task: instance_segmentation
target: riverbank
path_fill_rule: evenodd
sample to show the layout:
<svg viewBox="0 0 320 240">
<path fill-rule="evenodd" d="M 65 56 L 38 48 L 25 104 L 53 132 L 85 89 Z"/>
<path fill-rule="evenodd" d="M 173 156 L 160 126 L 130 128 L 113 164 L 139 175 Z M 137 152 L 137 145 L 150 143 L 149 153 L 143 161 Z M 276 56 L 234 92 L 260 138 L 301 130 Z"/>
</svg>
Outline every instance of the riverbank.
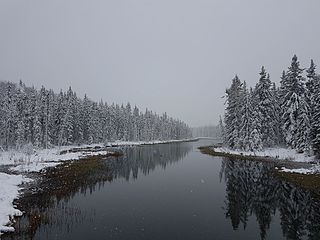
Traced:
<svg viewBox="0 0 320 240">
<path fill-rule="evenodd" d="M 320 168 L 315 159 L 311 156 L 306 155 L 302 153 L 297 153 L 294 149 L 278 148 L 270 148 L 263 151 L 252 152 L 246 151 L 241 151 L 233 150 L 220 146 L 206 146 L 198 148 L 203 152 L 211 155 L 218 156 L 227 157 L 233 159 L 255 160 L 257 161 L 272 162 L 276 164 L 278 168 L 285 172 L 300 173 L 308 174 L 320 172 Z"/>
<path fill-rule="evenodd" d="M 70 188 L 74 182 L 81 181 L 84 173 L 89 173 L 93 166 L 97 166 L 97 161 L 110 157 L 116 157 L 121 155 L 121 152 L 113 151 L 105 151 L 101 150 L 92 152 L 88 151 L 73 153 L 57 154 L 53 161 L 44 161 L 19 164 L 15 166 L 9 165 L 2 165 L 2 170 L 6 172 L 0 172 L 0 184 L 3 188 L 0 192 L 0 240 L 3 232 L 12 232 L 16 229 L 13 226 L 15 222 L 15 217 L 21 217 L 26 211 L 25 207 L 21 208 L 15 201 L 21 197 L 25 197 L 26 193 L 33 195 L 36 192 L 42 191 L 46 190 L 46 194 L 54 190 L 60 191 L 69 192 Z M 38 182 L 43 182 L 43 178 L 52 175 L 54 171 L 60 169 L 65 169 L 62 175 L 56 176 L 55 181 L 44 181 L 45 182 L 50 182 L 50 184 L 38 186 Z"/>
<path fill-rule="evenodd" d="M 26 209 L 26 201 L 22 204 L 12 203 L 17 199 L 23 195 L 23 199 L 27 199 L 33 203 L 37 198 L 32 197 L 32 201 L 25 195 L 34 196 L 35 192 L 46 189 L 44 194 L 53 194 L 58 197 L 72 191 L 71 190 L 83 185 L 82 179 L 87 179 L 92 171 L 103 167 L 101 160 L 111 157 L 117 157 L 122 155 L 122 151 L 116 147 L 134 146 L 151 145 L 184 142 L 196 141 L 199 139 L 184 139 L 182 140 L 155 141 L 145 142 L 128 142 L 118 141 L 105 144 L 99 144 L 76 146 L 69 146 L 57 147 L 50 149 L 35 150 L 29 147 L 16 151 L 12 151 L 0 152 L 0 184 L 5 190 L 0 192 L 0 233 L 14 231 L 12 224 L 15 216 L 21 216 Z M 38 185 L 41 181 L 41 186 Z"/>
<path fill-rule="evenodd" d="M 292 153 L 290 158 L 284 158 L 284 155 L 275 155 L 270 154 L 271 156 L 259 154 L 254 155 L 253 153 L 246 155 L 240 152 L 237 155 L 236 151 L 222 151 L 221 146 L 204 146 L 199 148 L 201 153 L 213 156 L 223 157 L 232 160 L 243 160 L 256 161 L 263 162 L 267 164 L 272 164 L 274 171 L 278 176 L 303 188 L 309 190 L 313 193 L 320 197 L 320 167 L 319 163 L 316 163 L 314 159 L 310 157 L 303 158 L 302 155 L 294 159 L 292 157 Z M 281 150 L 277 152 L 285 152 Z M 301 161 L 303 159 L 306 161 Z"/>
</svg>

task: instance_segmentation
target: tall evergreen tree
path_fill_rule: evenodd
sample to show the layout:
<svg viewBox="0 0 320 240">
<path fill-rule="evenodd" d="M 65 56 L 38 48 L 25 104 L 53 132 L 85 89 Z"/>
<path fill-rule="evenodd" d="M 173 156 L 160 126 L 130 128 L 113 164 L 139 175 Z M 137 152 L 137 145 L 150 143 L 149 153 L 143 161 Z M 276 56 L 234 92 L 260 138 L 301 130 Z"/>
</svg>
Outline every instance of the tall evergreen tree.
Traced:
<svg viewBox="0 0 320 240">
<path fill-rule="evenodd" d="M 4 149 L 19 147 L 30 143 L 39 148 L 47 148 L 57 145 L 66 145 L 88 143 L 99 143 L 114 140 L 141 141 L 179 139 L 191 137 L 191 130 L 186 124 L 179 120 L 172 119 L 165 114 L 161 116 L 147 109 L 145 114 L 140 113 L 139 109 L 136 106 L 132 111 L 130 103 L 121 106 L 113 104 L 108 105 L 101 100 L 99 103 L 89 100 L 86 95 L 83 99 L 78 98 L 76 94 L 70 87 L 66 92 L 61 91 L 56 95 L 52 90 L 48 90 L 43 87 L 38 91 L 36 89 L 26 87 L 21 81 L 19 85 L 8 82 L 0 82 L 0 147 Z"/>
<path fill-rule="evenodd" d="M 279 88 L 277 88 L 275 83 L 273 83 L 271 91 L 272 92 L 272 96 L 273 114 L 274 118 L 272 119 L 272 123 L 273 131 L 275 135 L 275 145 L 282 145 L 284 142 L 281 127 L 281 118 L 282 114 L 281 113 L 279 92 L 280 92 Z"/>
<path fill-rule="evenodd" d="M 305 141 L 308 137 L 308 124 L 309 126 L 307 115 L 308 106 L 305 100 L 305 94 L 304 79 L 302 75 L 303 69 L 300 68 L 300 64 L 296 55 L 292 59 L 291 65 L 282 80 L 281 84 L 281 91 L 282 95 L 281 104 L 281 108 L 283 109 L 282 122 L 282 127 L 287 144 L 291 147 L 296 148 L 300 150 L 306 150 L 307 143 Z"/>
<path fill-rule="evenodd" d="M 258 108 L 258 100 L 255 96 L 254 91 L 251 87 L 250 91 L 251 101 L 251 110 L 252 114 L 251 118 L 252 122 L 251 121 L 250 138 L 250 144 L 249 149 L 252 151 L 258 150 L 256 151 L 258 151 L 262 149 L 263 145 L 262 141 L 261 124 L 261 115 Z"/>
<path fill-rule="evenodd" d="M 269 76 L 266 71 L 263 65 L 260 72 L 260 78 L 255 88 L 254 94 L 256 99 L 257 109 L 258 114 L 261 125 L 262 142 L 265 147 L 269 147 L 274 145 L 276 141 L 276 134 L 274 131 L 274 127 L 275 121 L 273 99 L 272 89 L 272 84 Z"/>
<path fill-rule="evenodd" d="M 242 96 L 242 84 L 240 80 L 237 75 L 232 79 L 232 83 L 229 89 L 226 90 L 226 98 L 227 96 L 226 104 L 227 104 L 225 116 L 225 134 L 226 142 L 230 148 L 237 148 L 238 146 L 239 135 L 241 119 L 240 108 L 241 110 L 241 104 L 240 100 Z"/>
<path fill-rule="evenodd" d="M 261 150 L 262 145 L 261 142 L 261 135 L 256 133 L 258 133 L 256 128 L 255 128 L 254 124 L 256 124 L 255 119 L 252 117 L 256 117 L 256 113 L 255 108 L 252 103 L 252 99 L 251 92 L 248 91 L 246 84 L 244 81 L 243 86 L 243 93 L 242 91 L 243 96 L 241 102 L 242 102 L 242 106 L 240 110 L 241 120 L 239 131 L 238 144 L 239 148 L 246 151 L 250 151 Z"/>
<path fill-rule="evenodd" d="M 316 74 L 316 66 L 313 61 L 314 60 L 311 60 L 310 67 L 306 70 L 307 74 L 307 78 L 306 87 L 307 89 L 306 100 L 309 106 L 310 131 L 309 139 L 312 146 L 312 150 L 316 153 L 316 155 L 320 156 L 320 117 L 319 113 L 320 109 L 320 79 L 319 75 Z"/>
</svg>

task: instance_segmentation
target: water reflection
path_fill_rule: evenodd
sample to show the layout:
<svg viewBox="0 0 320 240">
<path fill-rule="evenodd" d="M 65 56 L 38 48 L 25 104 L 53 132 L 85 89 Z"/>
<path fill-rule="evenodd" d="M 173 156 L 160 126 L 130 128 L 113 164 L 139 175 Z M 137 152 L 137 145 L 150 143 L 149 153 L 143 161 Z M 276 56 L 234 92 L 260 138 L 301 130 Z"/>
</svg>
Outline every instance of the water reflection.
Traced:
<svg viewBox="0 0 320 240">
<path fill-rule="evenodd" d="M 105 236 L 114 239 L 213 239 L 257 239 L 260 231 L 260 239 L 284 238 L 291 239 L 320 239 L 320 203 L 310 193 L 277 177 L 274 173 L 272 164 L 266 164 L 250 161 L 236 161 L 212 157 L 196 152 L 196 143 L 181 143 L 129 148 L 124 148 L 124 157 L 103 159 L 91 159 L 87 161 L 80 161 L 48 172 L 47 176 L 37 185 L 36 193 L 31 193 L 17 202 L 29 213 L 17 222 L 15 233 L 2 238 L 5 239 L 100 239 Z M 179 163 L 177 169 L 168 167 Z M 280 229 L 274 229 L 275 223 Z M 231 225 L 235 231 L 229 231 Z M 224 203 L 224 209 L 220 208 Z"/>
<path fill-rule="evenodd" d="M 124 178 L 128 181 L 131 177 L 135 180 L 141 174 L 147 175 L 158 167 L 165 168 L 170 165 L 183 159 L 192 149 L 192 144 L 188 143 L 176 143 L 137 147 L 129 147 L 123 149 L 124 155 L 120 157 L 109 157 L 106 159 L 100 159 L 92 158 L 87 160 L 77 161 L 71 164 L 62 165 L 58 168 L 49 170 L 45 176 L 33 187 L 32 191 L 26 193 L 24 197 L 15 201 L 19 208 L 28 213 L 19 219 L 15 225 L 16 231 L 13 233 L 3 237 L 3 239 L 33 239 L 36 233 L 41 233 L 41 226 L 57 227 L 58 229 L 71 229 L 73 225 L 76 225 L 82 222 L 87 222 L 94 221 L 95 216 L 95 212 L 85 212 L 80 207 L 68 205 L 68 201 L 73 198 L 78 194 L 85 196 L 103 188 L 106 182 L 111 182 L 119 178 Z"/>
<path fill-rule="evenodd" d="M 226 191 L 225 212 L 226 218 L 230 219 L 232 225 L 235 230 L 242 225 L 245 229 L 248 222 L 248 218 L 253 215 L 256 217 L 260 230 L 261 239 L 266 239 L 268 230 L 270 226 L 272 219 L 276 217 L 277 210 L 279 213 L 283 235 L 288 239 L 320 239 L 320 203 L 310 193 L 287 182 L 277 177 L 273 171 L 273 166 L 251 161 L 245 161 L 223 160 L 220 177 L 224 177 L 226 184 Z"/>
<path fill-rule="evenodd" d="M 161 166 L 164 170 L 167 166 L 172 164 L 181 160 L 191 151 L 192 147 L 191 143 L 179 143 L 175 144 L 163 144 L 150 146 L 146 146 L 133 148 L 126 148 L 123 156 L 116 159 L 110 159 L 109 161 L 105 162 L 109 169 L 109 172 L 112 178 L 117 178 L 122 177 L 127 180 L 131 177 L 135 178 L 134 179 L 138 178 L 139 172 L 145 175 L 148 175 L 150 171 L 154 171 L 157 166 Z"/>
</svg>

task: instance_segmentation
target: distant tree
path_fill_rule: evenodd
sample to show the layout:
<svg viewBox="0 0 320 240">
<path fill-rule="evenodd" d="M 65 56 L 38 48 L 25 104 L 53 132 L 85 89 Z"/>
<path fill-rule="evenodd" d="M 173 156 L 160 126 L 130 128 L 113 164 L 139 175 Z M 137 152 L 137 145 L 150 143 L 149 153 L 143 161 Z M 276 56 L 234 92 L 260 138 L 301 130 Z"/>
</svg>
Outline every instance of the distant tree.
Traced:
<svg viewBox="0 0 320 240">
<path fill-rule="evenodd" d="M 82 99 L 78 98 L 76 94 L 71 87 L 65 92 L 61 91 L 56 95 L 52 90 L 48 90 L 43 87 L 38 91 L 34 88 L 28 88 L 21 82 L 18 84 L 7 82 L 0 82 L 0 147 L 4 149 L 13 148 L 21 148 L 25 145 L 32 146 L 39 148 L 49 148 L 55 145 L 66 145 L 88 143 L 98 143 L 116 140 L 135 141 L 143 141 L 177 139 L 188 138 L 192 136 L 192 132 L 188 125 L 181 121 L 173 119 L 164 114 L 161 116 L 149 110 L 142 114 L 136 106 L 132 111 L 130 103 L 121 106 L 113 104 L 109 105 L 101 100 L 99 103 L 92 101 L 86 96 Z"/>
<path fill-rule="evenodd" d="M 221 116 L 220 114 L 219 119 L 219 127 L 218 125 L 219 129 L 220 135 L 219 137 L 222 139 L 225 139 L 225 128 L 222 117 Z"/>
</svg>

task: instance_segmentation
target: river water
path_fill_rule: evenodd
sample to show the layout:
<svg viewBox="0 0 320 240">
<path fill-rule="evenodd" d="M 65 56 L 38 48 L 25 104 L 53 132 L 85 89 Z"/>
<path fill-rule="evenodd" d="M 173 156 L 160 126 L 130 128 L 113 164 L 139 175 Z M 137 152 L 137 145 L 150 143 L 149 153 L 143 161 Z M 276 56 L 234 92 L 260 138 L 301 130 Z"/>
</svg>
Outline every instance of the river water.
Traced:
<svg viewBox="0 0 320 240">
<path fill-rule="evenodd" d="M 79 240 L 110 239 L 152 239 L 238 239 L 320 239 L 320 204 L 310 193 L 291 184 L 279 178 L 274 174 L 272 164 L 265 164 L 249 161 L 236 161 L 201 154 L 197 147 L 215 143 L 209 140 L 201 140 L 197 142 L 167 144 L 150 146 L 135 147 L 124 149 L 125 155 L 119 158 L 110 158 L 104 161 L 105 168 L 101 168 L 98 174 L 92 173 L 90 184 L 77 188 L 68 196 L 50 199 L 50 204 L 40 210 L 45 217 L 32 232 L 31 236 L 24 231 L 19 231 L 7 239 L 56 239 L 67 240 L 75 239 Z M 33 219 L 29 215 L 22 218 L 20 223 L 21 229 Z M 99 176 L 100 181 L 91 181 L 95 176 Z M 109 176 L 102 180 L 101 173 Z"/>
</svg>

